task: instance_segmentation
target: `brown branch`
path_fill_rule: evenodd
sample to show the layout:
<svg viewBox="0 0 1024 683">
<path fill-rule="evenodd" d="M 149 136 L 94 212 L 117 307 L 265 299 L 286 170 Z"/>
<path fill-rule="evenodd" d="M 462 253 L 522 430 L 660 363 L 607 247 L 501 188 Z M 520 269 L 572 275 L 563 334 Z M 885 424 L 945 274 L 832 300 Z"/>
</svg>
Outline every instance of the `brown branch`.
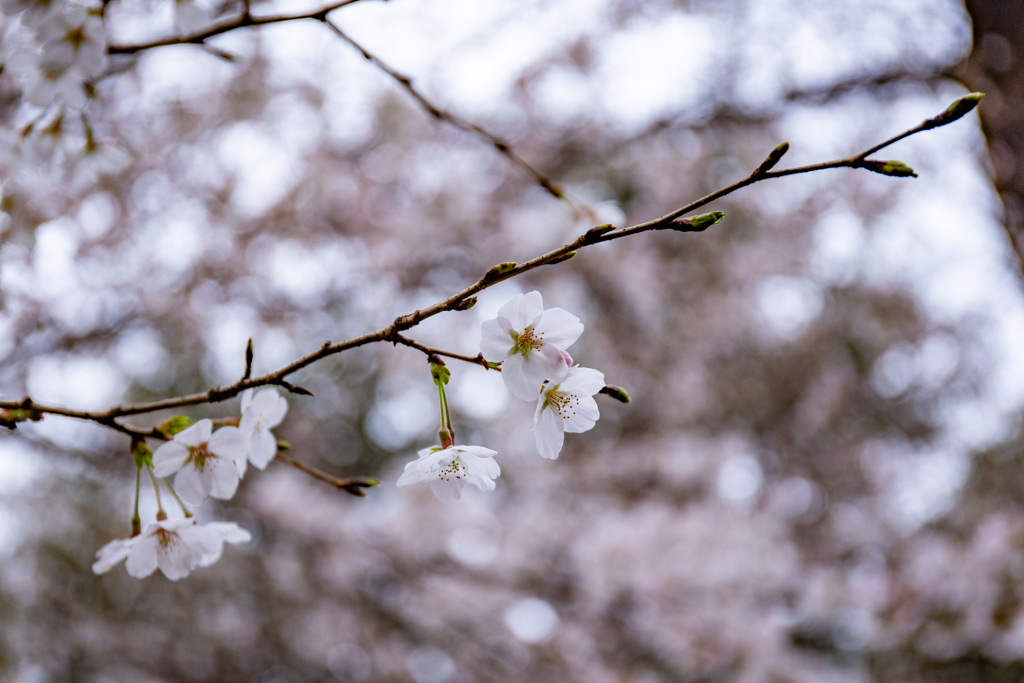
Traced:
<svg viewBox="0 0 1024 683">
<path fill-rule="evenodd" d="M 307 465 L 279 452 L 275 458 L 307 474 L 358 497 L 365 497 L 366 493 L 362 489 L 379 485 L 379 480 L 368 477 L 361 477 L 339 478 Z"/>
<path fill-rule="evenodd" d="M 522 264 L 504 263 L 491 268 L 476 283 L 431 306 L 397 318 L 387 327 L 338 343 L 325 342 L 319 349 L 263 376 L 243 378 L 228 386 L 213 388 L 205 392 L 130 406 L 118 406 L 107 411 L 94 413 L 38 404 L 27 398 L 22 401 L 0 401 L 0 409 L 19 410 L 27 406 L 41 413 L 58 414 L 99 423 L 127 434 L 160 437 L 117 424 L 115 418 L 186 406 L 225 401 L 250 388 L 268 385 L 282 386 L 298 393 L 305 391 L 285 381 L 285 377 L 325 357 L 353 348 L 383 341 L 399 343 L 427 352 L 480 364 L 477 359 L 432 349 L 405 338 L 401 333 L 442 312 L 466 309 L 469 299 L 479 292 L 541 266 L 560 262 L 572 257 L 578 249 L 648 231 L 669 229 L 685 232 L 701 231 L 719 220 L 679 220 L 682 216 L 749 185 L 764 180 L 835 168 L 862 168 L 885 173 L 880 162 L 870 161 L 866 157 L 918 132 L 945 125 L 962 116 L 963 112 L 953 116 L 951 109 L 856 155 L 842 159 L 778 171 L 767 170 L 772 164 L 763 164 L 747 177 L 654 220 L 621 229 L 610 226 L 599 226 L 588 231 L 572 242 Z M 768 156 L 775 164 L 784 152 L 781 145 Z M 955 106 L 973 96 L 956 101 Z"/>
<path fill-rule="evenodd" d="M 425 110 L 436 119 L 477 135 L 485 139 L 499 152 L 532 177 L 536 183 L 557 199 L 567 199 L 562 189 L 554 182 L 528 163 L 513 150 L 509 144 L 481 127 L 436 106 L 427 99 L 414 87 L 410 78 L 396 71 L 349 36 L 324 16 L 322 20 L 324 24 L 355 49 L 367 60 L 402 86 L 417 102 Z"/>
<path fill-rule="evenodd" d="M 156 48 L 174 45 L 195 44 L 201 45 L 210 38 L 242 28 L 253 26 L 261 26 L 278 23 L 308 19 L 326 21 L 326 15 L 335 10 L 360 1 L 361 0 L 342 0 L 310 13 L 289 15 L 251 16 L 247 2 L 241 16 L 192 34 L 171 37 L 145 43 L 122 45 L 109 45 L 107 49 L 108 54 L 132 54 Z"/>
<path fill-rule="evenodd" d="M 481 354 L 474 356 L 469 356 L 446 351 L 426 346 L 408 338 L 396 333 L 392 339 L 395 344 L 401 344 L 421 351 L 429 356 L 431 354 L 459 360 L 484 367 L 486 369 L 500 371 L 500 367 L 493 366 L 486 361 Z"/>
</svg>

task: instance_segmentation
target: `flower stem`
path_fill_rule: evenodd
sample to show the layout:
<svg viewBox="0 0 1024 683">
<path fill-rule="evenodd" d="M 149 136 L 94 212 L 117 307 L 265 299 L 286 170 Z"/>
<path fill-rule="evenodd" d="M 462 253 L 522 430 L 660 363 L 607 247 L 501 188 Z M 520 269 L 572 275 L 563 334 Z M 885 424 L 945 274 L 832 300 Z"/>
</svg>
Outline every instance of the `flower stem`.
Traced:
<svg viewBox="0 0 1024 683">
<path fill-rule="evenodd" d="M 158 521 L 163 521 L 167 519 L 167 515 L 163 508 L 160 496 L 158 483 L 151 468 L 147 467 L 147 468 L 153 487 L 155 493 L 158 510 L 156 517 Z"/>
<path fill-rule="evenodd" d="M 140 489 L 141 483 L 141 466 L 137 467 L 136 488 L 133 517 L 131 519 L 131 537 L 138 536 L 141 532 L 141 520 L 139 512 Z"/>
<path fill-rule="evenodd" d="M 185 506 L 171 485 L 167 478 L 161 478 L 161 480 L 165 486 L 174 498 L 184 514 L 185 518 L 191 518 L 193 515 Z"/>
<path fill-rule="evenodd" d="M 446 394 L 443 383 L 438 382 L 440 410 L 441 428 L 439 432 L 442 448 L 448 448 L 452 446 L 454 442 L 454 433 L 451 424 Z"/>
</svg>

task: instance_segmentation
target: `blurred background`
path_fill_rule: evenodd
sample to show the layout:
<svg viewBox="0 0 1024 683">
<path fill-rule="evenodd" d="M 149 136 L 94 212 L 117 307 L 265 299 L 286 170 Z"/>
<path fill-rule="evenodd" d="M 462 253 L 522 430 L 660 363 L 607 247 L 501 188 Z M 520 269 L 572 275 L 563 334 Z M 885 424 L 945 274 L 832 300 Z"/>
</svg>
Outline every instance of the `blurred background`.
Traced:
<svg viewBox="0 0 1024 683">
<path fill-rule="evenodd" d="M 487 291 L 473 311 L 440 315 L 410 332 L 416 341 L 472 355 L 479 350 L 479 325 L 513 294 L 536 289 L 587 325 L 572 356 L 632 393 L 630 406 L 598 397 L 603 417 L 592 432 L 569 436 L 557 462 L 538 457 L 529 428 L 533 407 L 508 395 L 497 373 L 452 361 L 449 391 L 458 441 L 497 449 L 502 475 L 490 495 L 468 487 L 461 503 L 440 504 L 426 487 L 395 488 L 402 465 L 436 440 L 435 388 L 419 351 L 382 344 L 330 357 L 293 377 L 317 397 L 289 396 L 290 414 L 276 433 L 293 444 L 293 457 L 337 475 L 375 475 L 384 482 L 359 500 L 279 463 L 249 473 L 233 501 L 206 501 L 199 518 L 236 520 L 254 539 L 181 582 L 90 572 L 96 549 L 128 531 L 135 473 L 124 435 L 55 416 L 0 434 L 0 680 L 33 683 L 64 681 L 416 681 L 744 682 L 1019 681 L 1024 677 L 1024 305 L 1016 244 L 1024 249 L 1024 16 L 1012 0 L 848 0 L 582 0 L 495 2 L 396 0 L 355 3 L 330 18 L 440 106 L 510 141 L 521 157 L 564 186 L 574 203 L 556 200 L 480 137 L 434 121 L 394 82 L 316 20 L 234 31 L 210 41 L 233 62 L 194 46 L 167 47 L 111 60 L 83 117 L 48 115 L 25 136 L 21 131 L 43 111 L 22 103 L 20 80 L 0 72 L 0 395 L 92 409 L 195 392 L 242 376 L 246 339 L 253 337 L 257 374 L 450 295 L 502 260 L 525 261 L 604 221 L 623 225 L 651 219 L 749 173 L 779 141 L 793 144 L 783 167 L 848 156 L 937 114 L 969 89 L 988 93 L 977 114 L 899 143 L 881 154 L 910 164 L 921 178 L 899 179 L 843 169 L 765 182 L 711 205 L 729 216 L 706 234 L 653 233 L 600 246 Z M 122 45 L 174 34 L 174 1 L 113 1 L 106 7 L 109 42 Z M 26 35 L 16 16 L 3 18 L 0 57 L 8 59 Z M 316 10 L 312 1 L 252 2 L 254 14 Z M 191 409 L 192 418 L 238 415 L 238 401 Z M 240 2 L 201 4 L 212 17 L 238 15 Z M 151 492 L 143 491 L 143 523 L 156 512 Z M 148 428 L 170 415 L 134 418 Z"/>
</svg>

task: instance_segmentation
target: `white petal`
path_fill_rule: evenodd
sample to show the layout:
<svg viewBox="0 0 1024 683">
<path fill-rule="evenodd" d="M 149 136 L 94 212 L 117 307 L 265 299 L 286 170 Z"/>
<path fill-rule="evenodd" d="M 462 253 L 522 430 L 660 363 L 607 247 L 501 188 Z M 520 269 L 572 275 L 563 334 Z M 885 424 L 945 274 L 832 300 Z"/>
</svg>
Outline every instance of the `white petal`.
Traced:
<svg viewBox="0 0 1024 683">
<path fill-rule="evenodd" d="M 254 434 L 251 438 L 251 447 L 248 456 L 253 465 L 261 470 L 265 469 L 271 460 L 273 460 L 277 452 L 277 440 L 272 433 L 268 431 Z"/>
<path fill-rule="evenodd" d="M 169 580 L 176 581 L 187 576 L 199 559 L 194 551 L 177 533 L 170 536 L 170 541 L 166 546 L 158 545 L 156 553 L 158 566 L 162 572 Z"/>
<path fill-rule="evenodd" d="M 205 528 L 216 537 L 227 543 L 236 544 L 248 543 L 252 538 L 250 532 L 244 529 L 234 522 L 212 522 L 205 525 Z"/>
<path fill-rule="evenodd" d="M 534 322 L 543 312 L 543 300 L 541 295 L 537 290 L 529 293 L 517 295 L 511 299 L 498 310 L 498 317 L 506 317 L 514 330 L 521 331 Z"/>
<path fill-rule="evenodd" d="M 505 360 L 502 364 L 502 378 L 509 391 L 518 398 L 525 400 L 535 400 L 541 392 L 542 382 L 528 379 L 523 371 L 524 359 L 523 355 L 515 354 Z"/>
<path fill-rule="evenodd" d="M 430 481 L 437 478 L 429 475 L 426 469 L 422 467 L 423 461 L 423 457 L 421 459 L 409 462 L 405 467 L 403 473 L 396 482 L 396 486 L 407 486 Z"/>
<path fill-rule="evenodd" d="M 434 478 L 430 483 L 430 488 L 438 499 L 442 502 L 451 502 L 458 501 L 461 497 L 462 490 L 466 482 L 461 479 L 449 481 Z"/>
<path fill-rule="evenodd" d="M 542 456 L 549 459 L 557 459 L 563 446 L 564 439 L 563 420 L 550 409 L 542 409 L 534 427 L 537 448 Z"/>
<path fill-rule="evenodd" d="M 181 431 L 173 437 L 174 441 L 178 442 L 185 445 L 196 447 L 210 440 L 212 432 L 212 422 L 208 419 L 201 419 L 193 425 Z"/>
<path fill-rule="evenodd" d="M 574 407 L 563 416 L 563 427 L 565 432 L 572 433 L 579 433 L 587 431 L 595 426 L 596 421 L 600 416 L 598 407 L 596 402 L 592 396 L 580 395 L 575 395 L 576 401 Z"/>
<path fill-rule="evenodd" d="M 154 572 L 158 567 L 157 550 L 160 541 L 156 536 L 149 534 L 148 529 L 128 551 L 126 565 L 127 573 L 136 578 L 145 578 Z"/>
<path fill-rule="evenodd" d="M 252 398 L 254 393 L 254 389 L 250 388 L 243 391 L 241 395 L 241 410 L 243 414 L 244 414 L 251 404 Z"/>
<path fill-rule="evenodd" d="M 96 554 L 97 560 L 92 566 L 92 571 L 98 575 L 108 572 L 115 565 L 124 560 L 127 556 L 129 550 L 133 544 L 132 539 L 121 538 L 113 540 L 101 548 Z"/>
<path fill-rule="evenodd" d="M 491 479 L 482 475 L 468 474 L 464 479 L 467 483 L 475 486 L 482 491 L 489 492 L 495 490 L 497 484 Z"/>
<path fill-rule="evenodd" d="M 543 335 L 542 340 L 544 344 L 551 344 L 563 350 L 574 343 L 584 331 L 584 326 L 577 317 L 560 308 L 553 308 L 545 311 L 536 326 L 537 333 Z"/>
<path fill-rule="evenodd" d="M 493 457 L 499 454 L 495 451 L 481 446 L 455 446 L 454 448 L 459 452 L 470 453 L 480 457 Z"/>
<path fill-rule="evenodd" d="M 258 411 L 262 418 L 264 425 L 268 428 L 273 428 L 279 425 L 283 421 L 288 409 L 288 404 L 286 399 L 278 394 L 277 390 L 273 388 L 266 388 L 257 393 L 252 402 L 252 408 Z"/>
<path fill-rule="evenodd" d="M 214 558 L 208 563 L 212 564 L 220 556 L 223 546 L 223 539 L 211 531 L 207 526 L 194 525 L 178 532 L 178 536 L 190 553 L 192 565 L 201 564 L 203 560 L 210 557 Z"/>
<path fill-rule="evenodd" d="M 598 393 L 605 385 L 605 378 L 602 372 L 593 369 L 576 366 L 570 370 L 565 379 L 561 380 L 560 387 L 561 391 L 584 395 L 593 395 Z"/>
<path fill-rule="evenodd" d="M 188 448 L 184 445 L 177 442 L 171 441 L 163 444 L 157 448 L 153 455 L 153 473 L 158 477 L 166 477 L 180 470 L 184 465 L 189 456 Z"/>
<path fill-rule="evenodd" d="M 202 504 L 208 493 L 209 489 L 204 486 L 199 473 L 194 466 L 191 465 L 178 471 L 174 481 L 175 493 L 186 503 L 193 506 L 198 506 Z"/>
<path fill-rule="evenodd" d="M 503 329 L 499 318 L 484 321 L 481 325 L 481 352 L 485 359 L 491 362 L 500 362 L 509 356 L 514 344 L 512 337 Z"/>
<path fill-rule="evenodd" d="M 490 457 L 479 457 L 475 455 L 466 453 L 459 457 L 470 475 L 486 477 L 492 479 L 500 476 L 500 467 L 496 461 Z"/>
<path fill-rule="evenodd" d="M 522 369 L 527 380 L 539 386 L 547 379 L 553 384 L 559 383 L 566 375 L 569 369 L 564 358 L 559 349 L 551 345 L 545 344 L 538 349 L 530 352 L 524 356 Z"/>
<path fill-rule="evenodd" d="M 250 438 L 238 428 L 231 426 L 221 428 L 208 439 L 208 451 L 220 457 L 235 462 L 245 461 L 249 453 L 250 447 Z"/>
<path fill-rule="evenodd" d="M 237 489 L 239 481 L 239 473 L 237 465 L 232 461 L 224 458 L 214 457 L 206 459 L 205 468 L 209 473 L 210 479 L 210 496 L 218 499 L 225 500 L 232 498 Z"/>
<path fill-rule="evenodd" d="M 67 105 L 77 110 L 84 108 L 88 100 L 84 85 L 84 76 L 77 68 L 72 67 L 59 77 L 57 83 L 57 89 Z"/>
</svg>

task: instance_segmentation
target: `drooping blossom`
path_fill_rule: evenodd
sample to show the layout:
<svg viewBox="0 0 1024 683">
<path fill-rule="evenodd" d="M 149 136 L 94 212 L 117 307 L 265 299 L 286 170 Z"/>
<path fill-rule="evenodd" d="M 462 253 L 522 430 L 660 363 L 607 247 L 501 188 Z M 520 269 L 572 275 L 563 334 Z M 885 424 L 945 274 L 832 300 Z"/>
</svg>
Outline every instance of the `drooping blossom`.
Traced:
<svg viewBox="0 0 1024 683">
<path fill-rule="evenodd" d="M 248 459 L 256 468 L 264 469 L 277 453 L 277 439 L 270 430 L 282 423 L 288 409 L 288 401 L 273 388 L 265 388 L 254 394 L 252 388 L 243 392 L 241 399 L 242 412 L 239 427 L 243 433 L 249 436 L 251 444 Z M 244 475 L 245 469 L 244 462 L 240 470 Z"/>
<path fill-rule="evenodd" d="M 493 458 L 497 452 L 486 448 L 477 446 L 452 446 L 448 448 L 435 447 L 424 449 L 418 452 L 418 459 L 407 464 L 396 485 L 405 486 L 427 482 L 437 498 L 443 502 L 452 502 L 461 499 L 462 490 L 468 482 L 483 491 L 493 491 L 496 485 L 494 481 L 500 474 L 500 468 Z"/>
<path fill-rule="evenodd" d="M 574 316 L 560 308 L 544 309 L 541 293 L 535 291 L 515 296 L 499 309 L 497 317 L 482 323 L 481 351 L 487 361 L 502 364 L 502 377 L 509 391 L 518 398 L 531 401 L 537 398 L 546 379 L 556 383 L 565 376 L 570 366 L 565 349 L 576 341 L 584 330 L 583 324 Z"/>
<path fill-rule="evenodd" d="M 565 378 L 545 389 L 538 400 L 532 428 L 535 434 L 537 448 L 542 456 L 549 459 L 556 459 L 562 449 L 565 432 L 580 433 L 593 428 L 600 416 L 597 404 L 593 397 L 603 388 L 605 382 L 603 373 L 593 369 L 576 366 L 570 368 Z"/>
<path fill-rule="evenodd" d="M 147 577 L 159 568 L 168 579 L 174 581 L 186 577 L 194 568 L 208 566 L 216 562 L 221 556 L 225 542 L 236 544 L 248 542 L 252 537 L 249 533 L 232 522 L 215 522 L 203 525 L 197 524 L 193 518 L 159 521 L 149 525 L 139 536 L 111 541 L 97 552 L 97 560 L 92 567 L 95 574 L 105 573 L 122 560 L 126 559 L 126 569 L 131 576 L 138 578 Z"/>
<path fill-rule="evenodd" d="M 249 437 L 237 427 L 226 426 L 213 433 L 210 419 L 204 419 L 174 436 L 173 440 L 160 446 L 153 454 L 153 473 L 159 477 L 166 477 L 175 473 L 174 488 L 182 500 L 191 505 L 199 506 L 207 495 L 220 499 L 229 499 L 234 495 L 249 452 Z"/>
</svg>

